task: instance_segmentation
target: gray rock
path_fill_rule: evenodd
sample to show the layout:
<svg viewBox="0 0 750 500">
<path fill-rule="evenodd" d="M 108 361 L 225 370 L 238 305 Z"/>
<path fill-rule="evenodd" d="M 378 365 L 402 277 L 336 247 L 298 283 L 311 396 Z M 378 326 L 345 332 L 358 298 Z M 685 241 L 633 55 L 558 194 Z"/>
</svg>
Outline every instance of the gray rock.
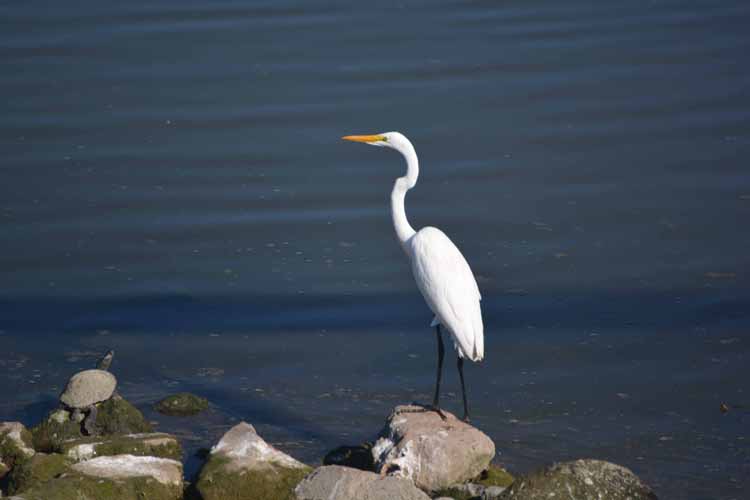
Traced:
<svg viewBox="0 0 750 500">
<path fill-rule="evenodd" d="M 117 383 L 116 379 L 112 373 L 102 370 L 93 369 L 80 372 L 72 376 L 68 383 L 66 388 L 60 397 L 60 401 L 69 408 L 88 408 L 93 404 L 107 400 L 111 397 L 116 387 Z"/>
<path fill-rule="evenodd" d="M 605 461 L 587 459 L 555 464 L 518 479 L 498 497 L 503 500 L 546 500 L 550 498 L 566 498 L 624 500 L 656 500 L 656 496 L 650 488 L 641 482 L 639 478 L 627 468 Z"/>
<path fill-rule="evenodd" d="M 489 486 L 484 488 L 484 490 L 481 496 L 482 500 L 494 500 L 499 499 L 502 494 L 507 488 L 500 486 Z"/>
<path fill-rule="evenodd" d="M 501 486 L 487 486 L 477 483 L 463 483 L 465 484 L 455 485 L 450 490 L 460 492 L 473 498 L 479 498 L 482 500 L 495 500 L 504 492 L 506 488 Z"/>
<path fill-rule="evenodd" d="M 412 481 L 404 478 L 381 476 L 374 473 L 346 467 L 332 465 L 318 468 L 306 477 L 295 489 L 296 500 L 429 500 L 428 495 L 416 488 Z"/>
<path fill-rule="evenodd" d="M 437 491 L 469 480 L 477 476 L 488 467 L 495 454 L 495 445 L 489 437 L 474 427 L 456 418 L 453 414 L 444 411 L 445 421 L 435 412 L 416 406 L 398 406 L 389 417 L 372 450 L 376 472 L 410 479 L 421 489 L 428 491 Z"/>
</svg>

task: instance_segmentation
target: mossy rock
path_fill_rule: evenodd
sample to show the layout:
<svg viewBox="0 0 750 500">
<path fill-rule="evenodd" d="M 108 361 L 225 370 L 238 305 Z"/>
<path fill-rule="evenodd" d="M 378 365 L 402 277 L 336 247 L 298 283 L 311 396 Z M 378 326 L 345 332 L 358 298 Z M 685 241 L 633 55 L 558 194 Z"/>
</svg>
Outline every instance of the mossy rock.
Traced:
<svg viewBox="0 0 750 500">
<path fill-rule="evenodd" d="M 209 408 L 208 400 L 204 398 L 188 393 L 179 393 L 167 397 L 163 399 L 156 404 L 155 409 L 160 413 L 169 416 L 190 416 L 195 415 Z"/>
<path fill-rule="evenodd" d="M 151 432 L 152 427 L 139 410 L 123 398 L 115 397 L 96 405 L 97 413 L 95 425 L 97 431 L 101 436 L 131 434 Z M 70 411 L 58 409 L 49 413 L 43 421 L 31 430 L 34 448 L 38 451 L 47 453 L 62 452 L 63 442 L 84 438 L 81 424 L 70 419 Z"/>
<path fill-rule="evenodd" d="M 487 487 L 496 486 L 506 488 L 510 486 L 514 481 L 514 477 L 503 468 L 492 463 L 489 467 L 478 476 L 468 482 Z M 436 492 L 435 497 L 450 497 L 456 500 L 470 500 L 478 497 L 473 495 L 464 489 L 457 487 L 451 487 Z"/>
<path fill-rule="evenodd" d="M 97 405 L 98 410 L 95 425 L 98 433 L 105 436 L 110 435 L 117 435 L 143 433 L 152 432 L 152 426 L 144 417 L 142 413 L 134 406 L 124 399 L 119 397 L 114 397 Z"/>
<path fill-rule="evenodd" d="M 17 464 L 24 462 L 34 454 L 33 441 L 30 431 L 18 422 L 5 422 L 0 425 L 0 478 L 4 477 Z"/>
<path fill-rule="evenodd" d="M 474 482 L 482 485 L 486 487 L 492 486 L 509 487 L 513 482 L 515 478 L 505 469 L 492 463 L 489 468 L 481 474 Z"/>
<path fill-rule="evenodd" d="M 37 453 L 34 456 L 14 467 L 9 476 L 9 492 L 12 494 L 22 493 L 26 490 L 50 480 L 67 471 L 70 464 L 70 461 L 60 454 L 53 454 Z"/>
<path fill-rule="evenodd" d="M 294 487 L 312 470 L 308 467 L 302 468 L 286 468 L 271 464 L 264 468 L 255 470 L 235 469 L 229 466 L 231 461 L 227 457 L 213 456 L 203 467 L 196 488 L 204 500 L 244 500 L 252 498 L 254 500 L 294 500 Z"/>
<path fill-rule="evenodd" d="M 183 452 L 179 442 L 174 436 L 163 433 L 143 433 L 120 436 L 90 437 L 64 442 L 61 447 L 61 453 L 75 461 L 85 460 L 99 456 L 110 456 L 126 454 L 137 456 L 152 456 L 162 458 L 168 458 L 181 461 Z"/>
<path fill-rule="evenodd" d="M 178 500 L 182 498 L 182 488 L 163 484 L 149 477 L 139 477 L 116 480 L 92 477 L 77 473 L 66 473 L 65 475 L 38 485 L 23 493 L 24 500 L 158 500 Z"/>
<path fill-rule="evenodd" d="M 516 479 L 513 484 L 499 497 L 503 499 L 531 500 L 566 497 L 577 498 L 605 498 L 609 500 L 656 500 L 656 494 L 627 468 L 609 462 L 590 459 L 582 459 L 569 462 L 557 463 Z"/>
<path fill-rule="evenodd" d="M 83 437 L 81 430 L 81 424 L 70 420 L 70 413 L 64 410 L 54 410 L 39 424 L 31 429 L 33 443 L 33 447 L 39 452 L 50 453 L 59 452 L 64 441 Z"/>
</svg>

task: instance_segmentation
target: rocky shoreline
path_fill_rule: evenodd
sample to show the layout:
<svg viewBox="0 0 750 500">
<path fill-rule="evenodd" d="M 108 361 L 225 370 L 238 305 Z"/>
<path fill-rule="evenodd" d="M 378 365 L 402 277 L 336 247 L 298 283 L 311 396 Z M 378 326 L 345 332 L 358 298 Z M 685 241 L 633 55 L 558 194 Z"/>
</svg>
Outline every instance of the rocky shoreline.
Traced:
<svg viewBox="0 0 750 500">
<path fill-rule="evenodd" d="M 373 441 L 354 446 L 343 446 L 329 452 L 318 467 L 307 465 L 268 444 L 249 422 L 234 425 L 211 449 L 198 475 L 189 482 L 183 478 L 183 450 L 176 436 L 154 430 L 141 412 L 117 393 L 117 378 L 108 371 L 113 353 L 108 353 L 97 368 L 73 374 L 60 398 L 60 406 L 30 429 L 19 422 L 0 422 L 0 496 L 7 495 L 17 500 L 138 500 L 408 500 L 447 499 L 460 500 L 524 500 L 561 498 L 625 500 L 657 499 L 654 493 L 627 468 L 599 460 L 583 460 L 554 464 L 517 478 L 492 462 L 496 452 L 493 441 L 479 430 L 445 411 L 445 418 L 418 405 L 396 406 Z M 208 401 L 191 394 L 183 393 L 167 397 L 157 404 L 157 410 L 166 414 L 194 415 L 208 408 Z"/>
</svg>

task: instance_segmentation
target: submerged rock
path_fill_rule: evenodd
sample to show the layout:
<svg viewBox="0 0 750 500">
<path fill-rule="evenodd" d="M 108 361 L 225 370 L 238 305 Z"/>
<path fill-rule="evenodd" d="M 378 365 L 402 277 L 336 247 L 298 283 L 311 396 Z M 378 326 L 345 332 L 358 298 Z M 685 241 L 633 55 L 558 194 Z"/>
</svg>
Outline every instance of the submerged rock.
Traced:
<svg viewBox="0 0 750 500">
<path fill-rule="evenodd" d="M 165 433 L 142 433 L 140 434 L 130 434 L 122 436 L 112 436 L 105 438 L 86 438 L 62 443 L 60 451 L 68 458 L 75 462 L 86 460 L 99 456 L 109 456 L 126 454 L 138 456 L 150 456 L 162 458 L 170 458 L 178 461 L 182 459 L 182 449 L 176 437 Z"/>
<path fill-rule="evenodd" d="M 204 500 L 239 500 L 251 498 L 255 500 L 285 500 L 293 498 L 293 489 L 310 470 L 308 466 L 269 445 L 259 436 L 250 424 L 243 422 L 229 430 L 211 450 L 208 460 L 201 471 L 196 487 Z"/>
<path fill-rule="evenodd" d="M 426 491 L 437 491 L 474 478 L 487 468 L 495 453 L 495 445 L 489 437 L 474 427 L 458 419 L 450 413 L 444 411 L 445 421 L 435 412 L 416 406 L 397 406 L 389 417 L 374 446 L 372 452 L 376 473 L 409 478 L 420 488 Z"/>
<path fill-rule="evenodd" d="M 412 481 L 404 478 L 383 476 L 374 473 L 346 467 L 332 465 L 318 468 L 306 477 L 295 489 L 295 500 L 429 500 L 429 496 L 417 488 Z"/>
<path fill-rule="evenodd" d="M 33 442 L 31 433 L 19 422 L 2 422 L 0 425 L 0 478 L 4 477 L 15 465 L 27 460 L 35 454 L 33 447 Z"/>
<path fill-rule="evenodd" d="M 91 369 L 79 372 L 72 376 L 60 397 L 60 401 L 67 407 L 80 409 L 87 408 L 92 405 L 106 400 L 110 398 L 116 389 L 117 381 L 114 375 L 108 371 L 96 369 Z"/>
<path fill-rule="evenodd" d="M 188 393 L 179 393 L 167 397 L 158 402 L 155 407 L 159 413 L 170 416 L 190 416 L 195 415 L 209 408 L 208 400 L 204 398 Z"/>
<path fill-rule="evenodd" d="M 587 459 L 555 464 L 516 480 L 499 498 L 506 500 L 539 500 L 551 498 L 569 498 L 620 500 L 656 500 L 656 496 L 630 469 L 605 461 Z"/>
</svg>

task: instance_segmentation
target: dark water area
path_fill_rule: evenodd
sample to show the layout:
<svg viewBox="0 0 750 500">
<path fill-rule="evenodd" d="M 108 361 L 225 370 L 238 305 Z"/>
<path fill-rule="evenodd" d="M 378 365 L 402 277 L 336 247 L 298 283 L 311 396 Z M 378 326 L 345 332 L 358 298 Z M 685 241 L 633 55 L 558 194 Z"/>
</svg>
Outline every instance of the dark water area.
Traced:
<svg viewBox="0 0 750 500">
<path fill-rule="evenodd" d="M 0 381 L 0 420 L 19 419 L 31 424 L 51 408 L 68 376 L 113 347 L 120 391 L 167 431 L 178 432 L 190 453 L 212 444 L 233 421 L 248 420 L 270 441 L 300 459 L 314 464 L 330 448 L 371 438 L 395 404 L 431 399 L 436 354 L 430 318 L 391 228 L 388 202 L 393 180 L 404 171 L 397 153 L 341 142 L 341 135 L 398 130 L 413 139 L 422 167 L 418 186 L 407 196 L 407 212 L 413 226 L 436 225 L 448 234 L 468 258 L 483 294 L 486 360 L 466 371 L 475 424 L 496 440 L 499 462 L 518 474 L 557 460 L 594 456 L 626 465 L 668 499 L 744 499 L 750 486 L 750 281 L 750 64 L 750 3 L 732 1 L 536 2 L 74 2 L 0 2 Z M 199 420 L 162 417 L 151 410 L 152 402 L 181 389 L 209 397 L 213 410 Z M 460 413 L 458 378 L 452 362 L 446 364 L 445 407 Z M 197 458 L 189 458 L 188 474 L 199 466 Z"/>
</svg>

